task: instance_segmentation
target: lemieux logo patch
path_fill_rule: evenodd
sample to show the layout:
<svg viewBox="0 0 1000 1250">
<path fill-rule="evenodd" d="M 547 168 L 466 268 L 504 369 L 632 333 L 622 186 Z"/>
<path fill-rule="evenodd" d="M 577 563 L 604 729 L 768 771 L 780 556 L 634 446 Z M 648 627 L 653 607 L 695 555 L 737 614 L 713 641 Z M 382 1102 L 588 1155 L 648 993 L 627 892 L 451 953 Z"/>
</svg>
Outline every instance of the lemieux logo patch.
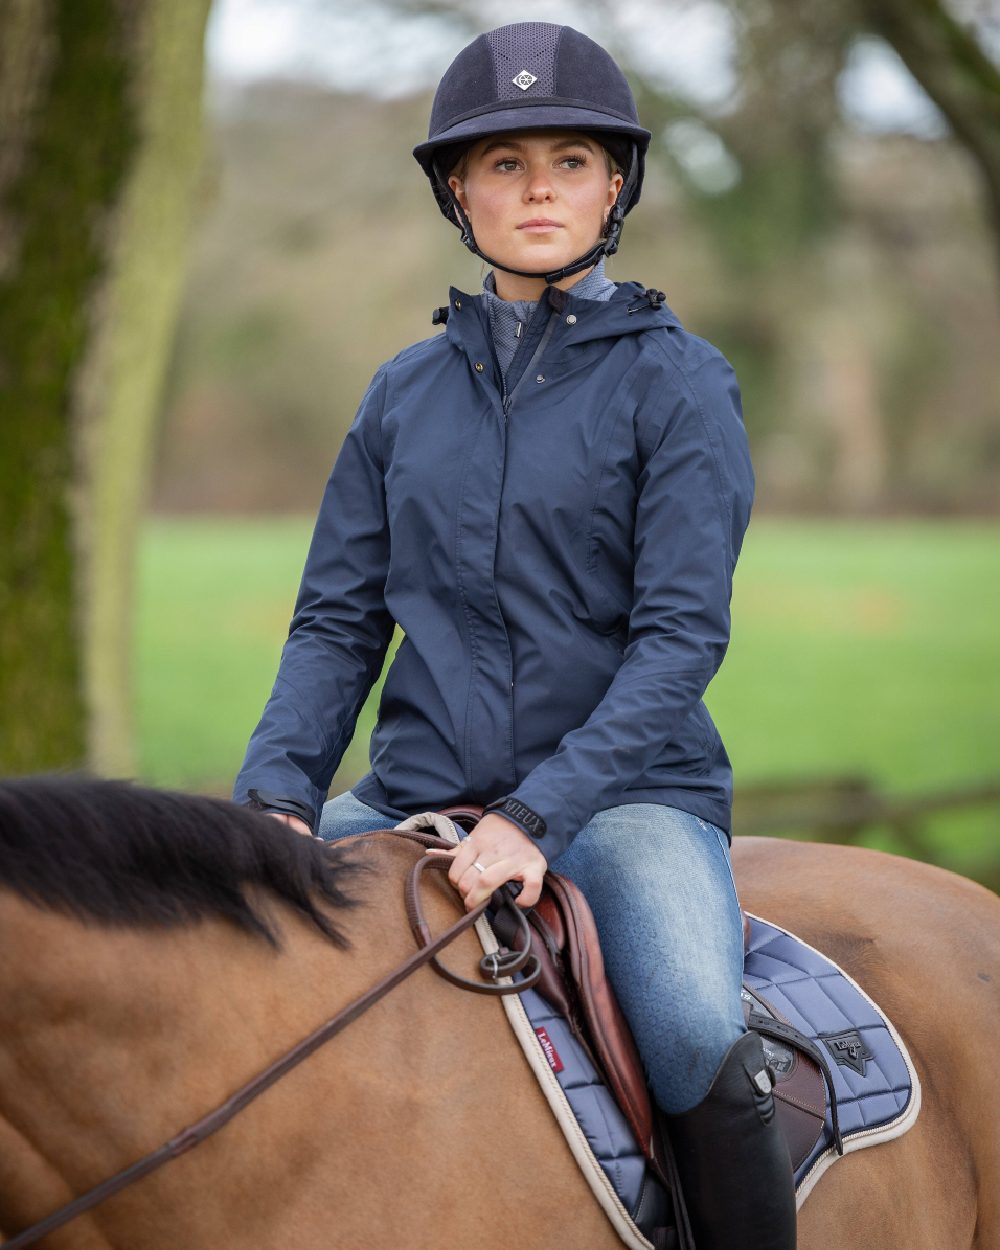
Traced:
<svg viewBox="0 0 1000 1250">
<path fill-rule="evenodd" d="M 856 1028 L 836 1033 L 816 1035 L 828 1048 L 838 1064 L 849 1067 L 863 1077 L 866 1073 L 866 1060 L 873 1059 L 874 1055 L 866 1045 Z"/>
<path fill-rule="evenodd" d="M 547 1060 L 554 1073 L 562 1072 L 564 1066 L 554 1045 L 549 1037 L 545 1028 L 537 1025 L 535 1031 Z"/>
</svg>

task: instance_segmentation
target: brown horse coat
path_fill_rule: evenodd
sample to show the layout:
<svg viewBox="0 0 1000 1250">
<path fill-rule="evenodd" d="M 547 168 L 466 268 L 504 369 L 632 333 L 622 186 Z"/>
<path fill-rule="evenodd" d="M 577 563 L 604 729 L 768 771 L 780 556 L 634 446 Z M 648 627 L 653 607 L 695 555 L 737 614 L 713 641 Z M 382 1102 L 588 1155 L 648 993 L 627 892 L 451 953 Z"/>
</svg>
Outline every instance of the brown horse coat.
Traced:
<svg viewBox="0 0 1000 1250">
<path fill-rule="evenodd" d="M 424 969 L 269 1091 L 213 1138 L 48 1239 L 43 1250 L 287 1250 L 458 1250 L 473 1245 L 486 1250 L 596 1250 L 620 1244 L 584 1183 L 495 1001 L 461 992 Z M 345 954 L 284 905 L 261 899 L 279 921 L 285 942 L 281 952 L 217 919 L 168 930 L 102 927 L 39 908 L 3 890 L 0 896 L 0 1229 L 9 1236 L 150 1150 L 200 1116 L 405 958 L 414 949 L 401 904 L 402 881 L 417 852 L 390 839 L 371 838 L 353 848 L 374 870 L 360 885 L 365 905 L 339 917 L 353 944 Z M 823 1178 L 800 1212 L 799 1247 L 810 1250 L 849 1244 L 853 1250 L 986 1250 L 1000 1245 L 1000 1093 L 988 1060 L 1000 1033 L 1000 899 L 963 878 L 919 863 L 861 849 L 737 838 L 733 861 L 742 904 L 829 953 L 882 1005 L 904 1037 L 923 1084 L 924 1103 L 915 1127 L 894 1142 L 846 1156 Z M 428 913 L 437 932 L 456 918 L 456 903 L 444 882 L 428 881 Z M 479 945 L 468 933 L 445 958 L 473 976 Z"/>
</svg>

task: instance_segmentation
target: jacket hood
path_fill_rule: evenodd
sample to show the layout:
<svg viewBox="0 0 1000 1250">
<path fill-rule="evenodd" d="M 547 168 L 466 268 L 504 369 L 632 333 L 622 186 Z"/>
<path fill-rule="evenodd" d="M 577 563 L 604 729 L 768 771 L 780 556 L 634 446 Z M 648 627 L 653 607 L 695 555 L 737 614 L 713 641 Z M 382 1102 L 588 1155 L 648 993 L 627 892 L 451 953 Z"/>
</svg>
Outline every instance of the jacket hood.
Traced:
<svg viewBox="0 0 1000 1250">
<path fill-rule="evenodd" d="M 551 310 L 567 318 L 573 316 L 576 320 L 568 325 L 562 338 L 563 344 L 579 344 L 600 339 L 640 333 L 659 327 L 682 327 L 679 318 L 665 302 L 663 293 L 636 282 L 616 283 L 617 291 L 609 300 L 600 301 L 574 296 L 572 289 L 566 290 L 549 285 L 545 288 L 539 302 L 547 302 Z M 446 322 L 446 333 L 449 340 L 466 351 L 476 351 L 482 339 L 489 341 L 490 331 L 486 301 L 481 293 L 472 295 L 452 286 L 449 290 L 449 304 L 436 310 L 433 319 L 435 324 Z"/>
</svg>

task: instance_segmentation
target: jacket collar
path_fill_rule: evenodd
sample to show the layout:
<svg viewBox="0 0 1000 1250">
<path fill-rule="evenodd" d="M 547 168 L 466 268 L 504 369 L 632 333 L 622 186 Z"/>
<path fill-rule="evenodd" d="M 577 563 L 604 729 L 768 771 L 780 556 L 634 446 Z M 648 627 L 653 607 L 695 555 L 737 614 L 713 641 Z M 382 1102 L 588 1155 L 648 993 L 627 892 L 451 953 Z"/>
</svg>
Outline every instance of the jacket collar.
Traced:
<svg viewBox="0 0 1000 1250">
<path fill-rule="evenodd" d="M 681 327 L 680 320 L 669 306 L 658 298 L 662 293 L 644 287 L 638 282 L 616 283 L 617 291 L 606 301 L 588 300 L 553 286 L 546 287 L 539 301 L 564 318 L 572 316 L 577 320 L 565 324 L 559 337 L 562 343 L 577 344 L 599 339 L 638 333 L 658 327 Z M 490 329 L 486 301 L 482 293 L 473 295 L 451 286 L 447 310 L 438 310 L 434 321 L 447 320 L 446 333 L 450 342 L 473 355 L 489 355 Z"/>
</svg>

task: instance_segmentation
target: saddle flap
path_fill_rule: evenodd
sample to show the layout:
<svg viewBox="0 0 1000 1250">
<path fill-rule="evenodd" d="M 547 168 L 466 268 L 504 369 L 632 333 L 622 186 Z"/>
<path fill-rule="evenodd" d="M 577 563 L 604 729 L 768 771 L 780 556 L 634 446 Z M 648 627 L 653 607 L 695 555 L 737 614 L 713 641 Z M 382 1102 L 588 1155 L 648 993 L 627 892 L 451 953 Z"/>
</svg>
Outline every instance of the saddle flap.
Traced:
<svg viewBox="0 0 1000 1250">
<path fill-rule="evenodd" d="M 554 951 L 559 952 L 564 950 L 566 942 L 566 933 L 560 909 L 552 895 L 544 890 L 533 911 L 534 916 L 541 920 L 544 927 L 542 933 L 547 942 L 551 942 Z"/>
<path fill-rule="evenodd" d="M 803 1052 L 795 1050 L 791 1070 L 781 1073 L 773 1091 L 778 1118 L 785 1135 L 794 1170 L 808 1156 L 823 1130 L 825 1113 L 824 1084 L 818 1066 Z"/>
<path fill-rule="evenodd" d="M 572 986 L 567 981 L 567 970 L 563 961 L 566 939 L 565 929 L 558 906 L 545 889 L 538 903 L 527 915 L 531 932 L 532 951 L 538 959 L 541 972 L 535 988 L 571 1025 L 579 1037 L 581 1023 L 578 1018 Z"/>
<path fill-rule="evenodd" d="M 653 1146 L 653 1120 L 652 1109 L 640 1058 L 633 1037 L 606 977 L 596 926 L 590 909 L 581 891 L 568 879 L 549 871 L 545 879 L 550 902 L 545 911 L 553 910 L 558 914 L 565 937 L 563 949 L 574 982 L 596 1056 L 607 1077 L 610 1088 L 644 1152 L 651 1157 Z"/>
</svg>

